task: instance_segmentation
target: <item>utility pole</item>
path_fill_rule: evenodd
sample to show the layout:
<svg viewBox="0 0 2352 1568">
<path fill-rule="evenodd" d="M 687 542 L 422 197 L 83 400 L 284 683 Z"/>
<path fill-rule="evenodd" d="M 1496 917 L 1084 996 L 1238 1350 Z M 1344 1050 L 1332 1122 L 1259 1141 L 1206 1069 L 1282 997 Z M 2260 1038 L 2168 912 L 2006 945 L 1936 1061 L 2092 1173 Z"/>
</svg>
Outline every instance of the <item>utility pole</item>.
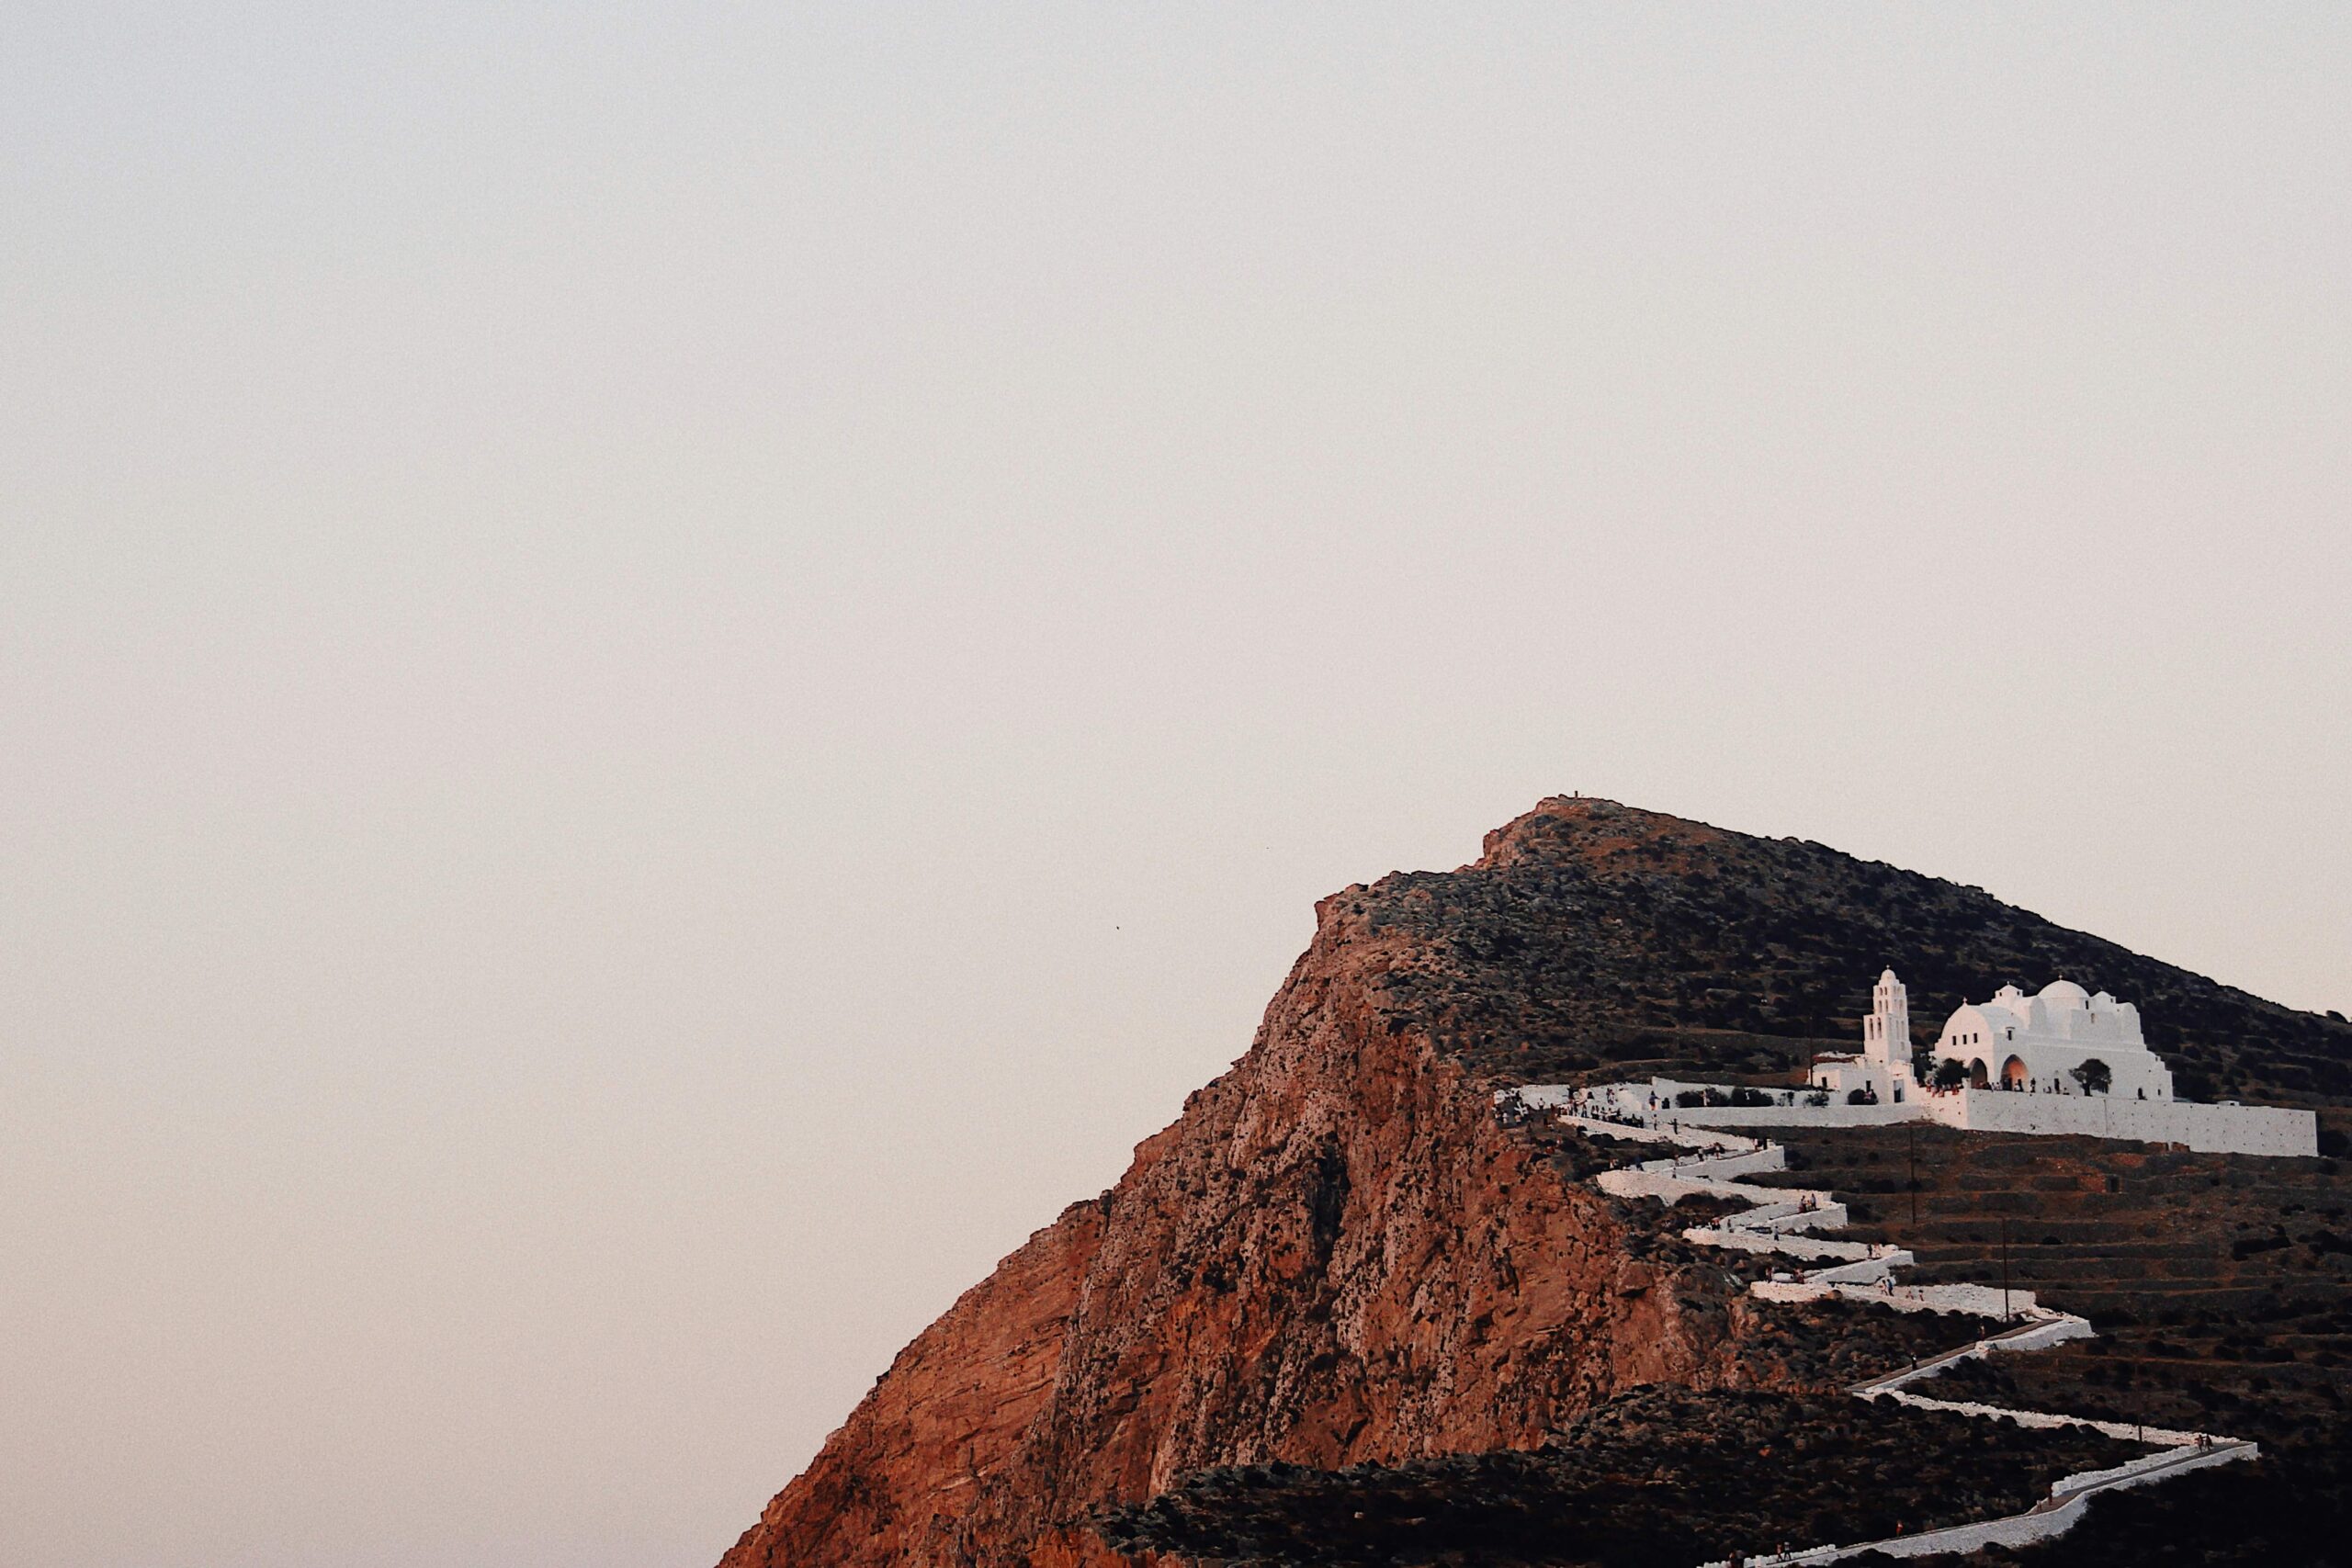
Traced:
<svg viewBox="0 0 2352 1568">
<path fill-rule="evenodd" d="M 2005 1215 L 2000 1218 L 2001 1269 L 2003 1301 L 2003 1320 L 2006 1324 L 2011 1319 L 2008 1256 L 2008 1220 Z"/>
<path fill-rule="evenodd" d="M 1909 1175 L 1908 1179 L 1911 1226 L 1914 1234 L 1912 1238 L 1916 1243 L 1918 1222 L 1918 1185 L 1917 1176 L 1916 1151 L 1917 1122 L 1905 1122 L 1907 1134 Z"/>
</svg>

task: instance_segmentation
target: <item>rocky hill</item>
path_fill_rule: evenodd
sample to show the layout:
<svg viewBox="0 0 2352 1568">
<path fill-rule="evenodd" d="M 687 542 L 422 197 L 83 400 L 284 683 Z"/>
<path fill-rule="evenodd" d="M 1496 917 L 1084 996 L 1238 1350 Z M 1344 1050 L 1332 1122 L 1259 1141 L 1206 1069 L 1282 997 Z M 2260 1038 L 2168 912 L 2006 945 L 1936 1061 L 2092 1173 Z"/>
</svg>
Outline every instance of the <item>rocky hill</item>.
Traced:
<svg viewBox="0 0 2352 1568">
<path fill-rule="evenodd" d="M 1860 1361 L 1916 1352 L 1879 1313 L 1798 1316 L 1751 1303 L 1740 1269 L 1682 1244 L 1654 1205 L 1613 1201 L 1572 1179 L 1576 1156 L 1495 1117 L 1493 1086 L 1660 1066 L 1770 1076 L 1851 1034 L 1881 963 L 1903 969 L 1922 1021 L 2002 982 L 2063 974 L 2139 1002 L 2185 1090 L 2322 1106 L 2329 1141 L 2352 1088 L 2352 1024 L 2290 1011 L 1949 884 L 1795 841 L 1760 840 L 1596 800 L 1552 799 L 1489 837 L 1477 863 L 1448 874 L 1397 874 L 1322 901 L 1315 937 L 1272 1004 L 1250 1053 L 1143 1146 L 1116 1187 L 1062 1213 L 909 1346 L 808 1470 L 776 1496 L 721 1568 L 802 1568 L 888 1563 L 1109 1563 L 1154 1539 L 1117 1523 L 1204 1472 L 1281 1463 L 1319 1472 L 1531 1450 L 1645 1384 L 1793 1399 L 1828 1388 Z"/>
</svg>

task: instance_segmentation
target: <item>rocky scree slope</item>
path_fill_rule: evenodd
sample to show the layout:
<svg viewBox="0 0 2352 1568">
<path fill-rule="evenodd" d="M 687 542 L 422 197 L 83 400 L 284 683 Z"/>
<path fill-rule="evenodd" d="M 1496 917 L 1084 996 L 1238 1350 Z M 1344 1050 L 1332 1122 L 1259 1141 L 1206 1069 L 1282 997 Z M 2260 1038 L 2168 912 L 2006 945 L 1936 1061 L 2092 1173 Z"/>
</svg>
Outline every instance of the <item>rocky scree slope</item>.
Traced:
<svg viewBox="0 0 2352 1568">
<path fill-rule="evenodd" d="M 1074 1564 L 1120 1561 L 1092 1525 L 1107 1508 L 1144 1502 L 1202 1469 L 1280 1461 L 1322 1469 L 1534 1446 L 1581 1414 L 1637 1385 L 1785 1386 L 1795 1377 L 1735 1273 L 1666 1245 L 1632 1208 L 1570 1183 L 1524 1133 L 1498 1125 L 1489 1100 L 1494 1084 L 1642 1059 L 1769 1068 L 1799 1057 L 1863 1002 L 1879 962 L 1901 964 L 1925 1018 L 1951 992 L 2058 971 L 2143 1001 L 2160 1046 L 2209 1062 L 2214 1077 L 2332 1090 L 2352 1052 L 2352 1027 L 2281 1010 L 1955 886 L 1794 842 L 1758 840 L 1600 801 L 1552 799 L 1488 838 L 1480 861 L 1451 874 L 1397 874 L 1320 902 L 1316 931 L 1240 1063 L 1193 1097 L 1109 1192 L 1067 1210 L 910 1344 L 820 1453 L 722 1560 L 722 1568 L 932 1562 Z"/>
</svg>

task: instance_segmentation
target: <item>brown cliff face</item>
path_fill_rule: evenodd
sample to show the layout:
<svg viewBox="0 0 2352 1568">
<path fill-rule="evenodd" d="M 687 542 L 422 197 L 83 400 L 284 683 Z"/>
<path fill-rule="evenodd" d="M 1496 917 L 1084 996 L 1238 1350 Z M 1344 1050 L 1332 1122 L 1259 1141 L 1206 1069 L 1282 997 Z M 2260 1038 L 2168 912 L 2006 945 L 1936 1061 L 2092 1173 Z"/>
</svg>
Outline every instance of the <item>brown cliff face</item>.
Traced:
<svg viewBox="0 0 2352 1568">
<path fill-rule="evenodd" d="M 1603 1398 L 1647 1382 L 1706 1386 L 1755 1381 L 1735 1285 L 1688 1268 L 1670 1274 L 1610 1201 L 1566 1180 L 1494 1116 L 1492 1085 L 1534 1067 L 1642 1055 L 1661 1030 L 1706 1043 L 1821 1034 L 1831 1009 L 1857 1010 L 1882 961 L 1940 975 L 2058 960 L 2085 979 L 2114 976 L 2339 1060 L 2345 1033 L 1998 905 L 1980 893 L 1782 840 L 1760 840 L 1600 802 L 1551 800 L 1489 838 L 1480 862 L 1452 874 L 1397 874 L 1323 901 L 1315 939 L 1272 1004 L 1250 1052 L 1139 1150 L 1117 1187 L 1040 1232 L 909 1347 L 806 1472 L 774 1500 L 720 1568 L 819 1568 L 886 1563 L 1093 1565 L 1120 1561 L 1086 1523 L 1106 1505 L 1145 1501 L 1190 1471 L 1277 1460 L 1320 1468 L 1532 1445 Z"/>
<path fill-rule="evenodd" d="M 1102 1236 L 1102 1203 L 1074 1204 L 1053 1224 L 1039 1232 L 910 1343 L 804 1473 L 769 1506 L 760 1522 L 724 1560 L 729 1563 L 832 1563 L 942 1561 L 939 1521 L 962 1518 L 1017 1448 L 1054 1393 L 1064 1340 L 1085 1276 Z"/>
<path fill-rule="evenodd" d="M 1105 1503 L 1147 1499 L 1186 1471 L 1276 1459 L 1324 1466 L 1526 1444 L 1603 1396 L 1643 1382 L 1708 1382 L 1721 1367 L 1720 1320 L 1687 1321 L 1677 1294 L 1619 1247 L 1620 1226 L 1603 1200 L 1562 1181 L 1498 1125 L 1488 1090 L 1443 1057 L 1408 1015 L 1383 1007 L 1384 976 L 1418 953 L 1411 936 L 1374 930 L 1362 889 L 1320 904 L 1317 937 L 1273 1002 L 1250 1055 L 1191 1100 L 1177 1123 L 1146 1143 L 1112 1192 L 1064 1213 L 912 1344 L 822 1452 L 723 1560 L 724 1568 L 813 1568 L 832 1564 L 1117 1562 L 1082 1521 Z"/>
<path fill-rule="evenodd" d="M 811 1466 L 724 1561 L 729 1566 L 1114 1560 L 1077 1525 L 1105 1502 L 1143 1500 L 1191 1469 L 1276 1458 L 1325 1466 L 1532 1442 L 1563 1416 L 1638 1382 L 1703 1380 L 1712 1346 L 1695 1339 L 1647 1266 L 1623 1255 L 1606 1207 L 1544 1169 L 1497 1127 L 1487 1095 L 1415 1038 L 1389 1034 L 1349 977 L 1374 945 L 1325 931 L 1281 998 L 1251 1057 L 1193 1100 L 1178 1123 L 1142 1146 L 1130 1171 L 1105 1199 L 1067 1211 L 913 1343 Z"/>
</svg>

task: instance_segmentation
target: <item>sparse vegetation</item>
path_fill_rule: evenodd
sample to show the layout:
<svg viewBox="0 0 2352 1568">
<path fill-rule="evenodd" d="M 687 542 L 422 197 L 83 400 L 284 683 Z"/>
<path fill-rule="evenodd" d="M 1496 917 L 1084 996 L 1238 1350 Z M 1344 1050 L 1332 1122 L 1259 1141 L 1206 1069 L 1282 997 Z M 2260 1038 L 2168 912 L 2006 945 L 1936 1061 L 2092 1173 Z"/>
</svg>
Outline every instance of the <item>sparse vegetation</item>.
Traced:
<svg viewBox="0 0 2352 1568">
<path fill-rule="evenodd" d="M 2186 1154 L 2085 1138 L 2018 1138 L 1925 1129 L 1779 1130 L 1796 1174 L 1749 1179 L 1878 1195 L 1879 1222 L 1848 1234 L 1906 1246 L 1921 1259 L 1914 1279 L 1988 1279 L 2002 1268 L 2002 1219 L 2008 1219 L 2007 1268 L 2017 1285 L 2093 1319 L 2099 1337 L 2037 1353 L 1964 1363 L 1937 1380 L 1950 1396 L 2249 1437 L 2264 1444 L 2264 1460 L 2100 1499 L 2086 1525 L 2018 1557 L 2041 1568 L 2158 1563 L 2315 1564 L 2345 1562 L 2352 1535 L 2352 1182 L 2338 1161 Z M 1916 1224 L 1905 1190 L 1916 1163 L 1919 1191 Z"/>
<path fill-rule="evenodd" d="M 1287 1465 L 1246 1466 L 1195 1474 L 1146 1506 L 1111 1512 L 1097 1526 L 1114 1545 L 1238 1564 L 1404 1565 L 1438 1563 L 1605 1565 L 1609 1568 L 1687 1568 L 1694 1562 L 1803 1543 L 1872 1540 L 2029 1507 L 2063 1474 L 2121 1462 L 2143 1450 L 2078 1429 L 2041 1431 L 1836 1396 L 1796 1397 L 1761 1393 L 1700 1393 L 1659 1385 L 1603 1404 L 1534 1452 L 1501 1451 L 1334 1472 Z"/>
<path fill-rule="evenodd" d="M 1796 840 L 1755 839 L 1607 805 L 1580 810 L 1559 801 L 1510 826 L 1509 852 L 1459 872 L 1396 874 L 1364 892 L 1366 913 L 1375 926 L 1420 938 L 1421 955 L 1388 975 L 1387 1009 L 1427 1026 L 1442 1049 L 1498 1077 L 1532 1083 L 1593 1077 L 1722 1075 L 1784 1087 L 1822 1051 L 1851 1050 L 1879 963 L 1900 962 L 1920 1028 L 1968 997 L 1984 998 L 2005 980 L 2032 981 L 2061 974 L 2137 1002 L 2184 1098 L 2233 1097 L 2323 1108 L 2324 1133 L 2352 1127 L 2352 1023 L 2286 1009 L 2004 904 L 1982 891 Z"/>
</svg>

